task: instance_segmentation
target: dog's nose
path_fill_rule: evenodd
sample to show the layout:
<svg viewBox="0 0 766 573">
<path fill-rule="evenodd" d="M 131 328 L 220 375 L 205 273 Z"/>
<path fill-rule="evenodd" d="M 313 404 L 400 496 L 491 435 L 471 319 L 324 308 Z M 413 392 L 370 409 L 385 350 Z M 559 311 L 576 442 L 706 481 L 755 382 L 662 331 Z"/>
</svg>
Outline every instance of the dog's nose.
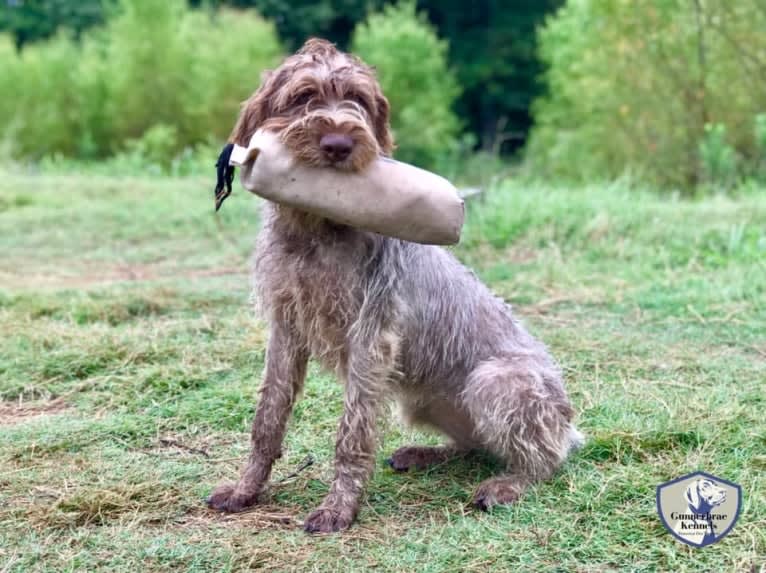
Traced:
<svg viewBox="0 0 766 573">
<path fill-rule="evenodd" d="M 323 136 L 320 141 L 320 148 L 325 155 L 332 161 L 342 161 L 350 155 L 353 145 L 353 141 L 351 136 L 339 134 L 331 133 Z"/>
</svg>

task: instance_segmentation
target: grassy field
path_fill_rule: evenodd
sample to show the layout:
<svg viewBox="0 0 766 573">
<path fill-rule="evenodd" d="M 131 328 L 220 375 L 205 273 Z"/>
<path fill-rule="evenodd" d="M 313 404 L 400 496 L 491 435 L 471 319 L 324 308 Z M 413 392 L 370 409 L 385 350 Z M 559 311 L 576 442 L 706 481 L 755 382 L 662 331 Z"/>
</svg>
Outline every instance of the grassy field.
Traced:
<svg viewBox="0 0 766 573">
<path fill-rule="evenodd" d="M 220 479 L 235 478 L 248 446 L 248 430 L 264 358 L 265 332 L 249 310 L 247 259 L 257 224 L 257 203 L 239 189 L 214 218 L 209 180 L 1 175 L 0 188 L 0 571 L 231 571 L 262 567 L 274 571 L 763 571 L 766 544 L 766 193 L 691 201 L 646 194 L 619 184 L 571 190 L 506 185 L 469 204 L 470 218 L 458 255 L 510 302 L 532 331 L 544 339 L 563 365 L 587 444 L 552 481 L 533 488 L 517 506 L 482 514 L 468 505 L 472 488 L 494 470 L 491 460 L 459 460 L 423 472 L 399 475 L 384 467 L 385 456 L 402 444 L 439 440 L 385 422 L 378 464 L 357 525 L 341 536 L 309 537 L 299 529 L 304 516 L 320 502 L 331 480 L 334 432 L 341 405 L 341 389 L 331 376 L 312 366 L 305 394 L 295 411 L 267 505 L 231 517 L 206 510 L 202 500 Z M 699 469 L 742 484 L 745 502 L 739 523 L 724 541 L 701 550 L 686 547 L 667 534 L 655 513 L 656 484 Z M 308 454 L 316 462 L 291 478 Z"/>
</svg>

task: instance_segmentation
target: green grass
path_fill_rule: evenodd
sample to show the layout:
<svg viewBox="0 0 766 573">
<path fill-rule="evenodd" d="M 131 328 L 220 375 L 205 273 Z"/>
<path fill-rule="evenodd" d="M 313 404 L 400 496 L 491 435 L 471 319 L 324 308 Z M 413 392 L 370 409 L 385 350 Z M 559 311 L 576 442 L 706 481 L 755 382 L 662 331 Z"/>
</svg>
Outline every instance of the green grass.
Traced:
<svg viewBox="0 0 766 573">
<path fill-rule="evenodd" d="M 248 447 L 248 428 L 264 359 L 265 333 L 248 308 L 247 258 L 257 225 L 256 202 L 239 189 L 214 218 L 209 179 L 149 179 L 3 174 L 0 187 L 0 571 L 230 571 L 261 567 L 275 571 L 752 571 L 765 566 L 766 542 L 766 421 L 766 193 L 691 201 L 660 197 L 619 184 L 567 190 L 506 185 L 469 204 L 470 218 L 458 254 L 513 305 L 531 330 L 546 341 L 563 366 L 588 444 L 549 482 L 534 487 L 517 506 L 482 514 L 467 505 L 473 487 L 495 469 L 490 460 L 462 460 L 410 475 L 394 475 L 382 462 L 400 444 L 439 440 L 385 422 L 378 464 L 357 524 L 343 536 L 309 537 L 300 530 L 301 519 L 320 502 L 331 480 L 334 432 L 341 405 L 341 388 L 332 377 L 312 365 L 304 398 L 296 408 L 274 482 L 291 473 L 309 453 L 317 462 L 296 477 L 274 485 L 269 503 L 243 515 L 225 516 L 208 511 L 201 500 L 219 480 L 235 477 Z M 745 494 L 741 520 L 725 540 L 699 551 L 683 546 L 664 531 L 654 509 L 655 485 L 698 468 L 740 483 Z"/>
</svg>

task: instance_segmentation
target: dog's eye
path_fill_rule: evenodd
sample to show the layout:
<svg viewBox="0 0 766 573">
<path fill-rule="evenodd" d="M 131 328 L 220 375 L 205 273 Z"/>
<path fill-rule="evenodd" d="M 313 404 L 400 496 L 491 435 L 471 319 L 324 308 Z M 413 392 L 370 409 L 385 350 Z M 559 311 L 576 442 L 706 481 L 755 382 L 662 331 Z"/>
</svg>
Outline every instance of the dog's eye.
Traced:
<svg viewBox="0 0 766 573">
<path fill-rule="evenodd" d="M 361 106 L 365 109 L 369 109 L 367 100 L 361 95 L 357 93 L 351 93 L 347 94 L 346 98 L 356 103 Z"/>
<path fill-rule="evenodd" d="M 313 91 L 305 91 L 298 94 L 294 97 L 292 102 L 294 106 L 304 106 L 309 103 L 309 102 L 314 95 Z"/>
</svg>

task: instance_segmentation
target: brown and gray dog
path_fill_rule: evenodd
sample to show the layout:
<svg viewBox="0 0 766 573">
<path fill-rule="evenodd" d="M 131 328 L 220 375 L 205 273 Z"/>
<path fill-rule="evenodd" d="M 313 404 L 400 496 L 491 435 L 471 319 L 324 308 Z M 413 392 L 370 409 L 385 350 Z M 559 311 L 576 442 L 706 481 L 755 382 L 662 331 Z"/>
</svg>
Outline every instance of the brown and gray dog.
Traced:
<svg viewBox="0 0 766 573">
<path fill-rule="evenodd" d="M 273 463 L 280 455 L 287 420 L 304 383 L 309 356 L 335 372 L 345 386 L 344 409 L 337 434 L 334 478 L 327 497 L 304 521 L 307 532 L 333 532 L 349 527 L 357 515 L 361 497 L 374 466 L 376 450 L 376 419 L 389 398 L 397 400 L 408 422 L 437 429 L 451 441 L 446 447 L 401 447 L 388 462 L 397 470 L 421 468 L 471 449 L 490 451 L 507 463 L 509 473 L 486 480 L 475 490 L 474 503 L 483 509 L 516 501 L 528 485 L 551 476 L 583 438 L 572 424 L 573 413 L 559 371 L 542 343 L 533 338 L 513 317 L 511 310 L 446 250 L 364 232 L 279 205 L 266 204 L 254 259 L 257 290 L 262 310 L 271 330 L 260 399 L 252 429 L 252 451 L 238 483 L 220 484 L 208 499 L 209 507 L 234 513 L 257 503 L 267 483 Z M 388 121 L 389 106 L 370 67 L 323 40 L 313 39 L 266 77 L 257 92 L 246 102 L 230 141 L 245 146 L 256 129 L 276 131 L 293 154 L 308 164 L 344 170 L 361 170 L 380 154 L 389 155 L 394 147 Z"/>
</svg>

